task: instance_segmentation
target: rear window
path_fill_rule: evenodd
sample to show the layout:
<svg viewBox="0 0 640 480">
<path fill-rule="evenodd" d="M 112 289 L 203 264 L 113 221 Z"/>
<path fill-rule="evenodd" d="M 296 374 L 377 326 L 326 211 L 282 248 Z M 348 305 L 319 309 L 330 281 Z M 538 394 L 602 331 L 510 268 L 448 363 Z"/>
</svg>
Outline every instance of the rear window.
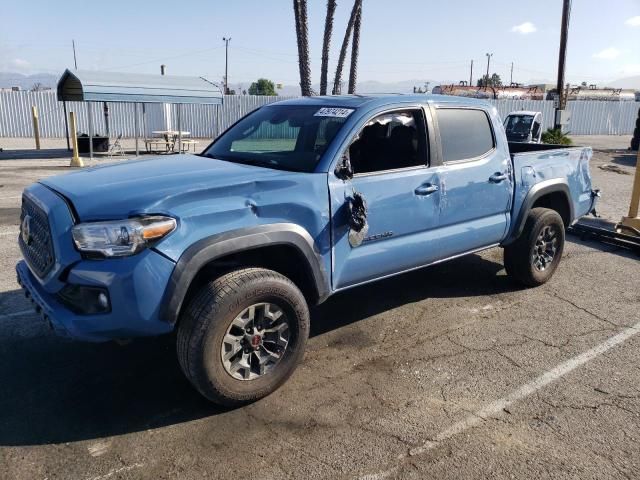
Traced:
<svg viewBox="0 0 640 480">
<path fill-rule="evenodd" d="M 483 110 L 463 109 L 446 109 L 437 109 L 437 118 L 442 150 L 443 159 L 444 163 L 470 159 L 484 155 L 495 147 L 494 140 L 489 118 Z"/>
</svg>

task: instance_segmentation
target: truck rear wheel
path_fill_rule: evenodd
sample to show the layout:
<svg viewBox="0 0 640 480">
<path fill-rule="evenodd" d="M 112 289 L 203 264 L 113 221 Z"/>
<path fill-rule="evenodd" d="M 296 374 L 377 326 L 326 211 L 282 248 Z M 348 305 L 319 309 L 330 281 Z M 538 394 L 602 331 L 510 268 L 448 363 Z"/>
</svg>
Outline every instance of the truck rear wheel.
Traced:
<svg viewBox="0 0 640 480">
<path fill-rule="evenodd" d="M 252 402 L 273 392 L 287 380 L 302 359 L 309 332 L 309 311 L 303 294 L 289 279 L 274 271 L 258 268 L 245 268 L 228 273 L 206 284 L 194 295 L 184 311 L 178 327 L 177 342 L 178 360 L 185 375 L 201 394 L 213 402 L 228 406 L 236 406 Z"/>
<path fill-rule="evenodd" d="M 538 286 L 543 284 L 551 278 L 560 262 L 563 251 L 565 239 L 565 228 L 561 217 L 556 211 L 545 208 L 534 208 L 529 213 L 525 223 L 524 229 L 519 238 L 513 243 L 504 248 L 504 263 L 507 274 L 519 283 L 528 286 Z"/>
</svg>

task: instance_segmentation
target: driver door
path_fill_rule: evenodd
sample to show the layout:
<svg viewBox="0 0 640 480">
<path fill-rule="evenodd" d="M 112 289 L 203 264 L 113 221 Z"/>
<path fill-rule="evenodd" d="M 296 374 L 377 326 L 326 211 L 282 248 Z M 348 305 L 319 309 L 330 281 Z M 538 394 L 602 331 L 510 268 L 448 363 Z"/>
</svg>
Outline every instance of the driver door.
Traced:
<svg viewBox="0 0 640 480">
<path fill-rule="evenodd" d="M 351 180 L 341 180 L 332 172 L 328 173 L 332 209 L 333 289 L 339 289 L 376 279 L 432 262 L 438 257 L 438 243 L 434 234 L 438 223 L 441 185 L 439 174 L 430 167 L 428 127 L 424 109 L 420 106 L 385 111 L 364 122 L 348 149 L 353 173 Z M 354 242 L 350 235 L 350 204 L 356 194 L 364 198 L 367 226 L 361 243 Z"/>
</svg>

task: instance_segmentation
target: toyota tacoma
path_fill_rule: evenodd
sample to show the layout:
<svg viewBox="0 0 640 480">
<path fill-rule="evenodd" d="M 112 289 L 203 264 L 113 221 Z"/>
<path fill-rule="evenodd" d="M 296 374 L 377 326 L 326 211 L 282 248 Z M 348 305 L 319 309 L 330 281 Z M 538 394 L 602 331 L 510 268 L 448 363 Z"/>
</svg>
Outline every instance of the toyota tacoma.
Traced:
<svg viewBox="0 0 640 480">
<path fill-rule="evenodd" d="M 594 209 L 597 195 L 592 189 L 589 167 L 592 149 L 508 142 L 500 116 L 492 105 L 475 99 L 433 95 L 355 96 L 309 97 L 278 102 L 254 110 L 229 128 L 200 154 L 167 155 L 88 168 L 42 180 L 26 188 L 22 197 L 21 228 L 18 240 L 24 259 L 17 264 L 18 281 L 43 317 L 57 333 L 84 341 L 106 341 L 176 332 L 178 360 L 186 377 L 204 397 L 224 405 L 239 405 L 259 399 L 281 386 L 301 361 L 309 332 L 309 309 L 335 293 L 398 274 L 490 248 L 503 247 L 506 272 L 516 281 L 531 288 L 549 281 L 562 257 L 566 227 Z"/>
</svg>

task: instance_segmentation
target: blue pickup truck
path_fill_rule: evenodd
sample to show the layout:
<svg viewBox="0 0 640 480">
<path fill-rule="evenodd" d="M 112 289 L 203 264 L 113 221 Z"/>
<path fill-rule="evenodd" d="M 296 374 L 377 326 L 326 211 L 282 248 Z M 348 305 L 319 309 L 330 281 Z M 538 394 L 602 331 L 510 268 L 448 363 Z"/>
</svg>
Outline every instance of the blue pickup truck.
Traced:
<svg viewBox="0 0 640 480">
<path fill-rule="evenodd" d="M 503 246 L 506 271 L 516 281 L 531 287 L 549 281 L 561 259 L 567 226 L 594 209 L 597 194 L 592 189 L 589 168 L 591 149 L 508 142 L 496 108 L 482 101 L 448 96 L 387 95 L 315 97 L 284 101 L 259 108 L 238 121 L 198 155 L 169 155 L 91 168 L 48 178 L 24 189 L 19 242 L 24 259 L 17 264 L 18 283 L 57 333 L 85 341 L 103 341 L 176 332 L 178 358 L 185 375 L 205 397 L 220 404 L 239 405 L 263 397 L 282 385 L 302 359 L 309 331 L 309 306 L 322 302 L 336 292 L 489 248 Z"/>
</svg>

